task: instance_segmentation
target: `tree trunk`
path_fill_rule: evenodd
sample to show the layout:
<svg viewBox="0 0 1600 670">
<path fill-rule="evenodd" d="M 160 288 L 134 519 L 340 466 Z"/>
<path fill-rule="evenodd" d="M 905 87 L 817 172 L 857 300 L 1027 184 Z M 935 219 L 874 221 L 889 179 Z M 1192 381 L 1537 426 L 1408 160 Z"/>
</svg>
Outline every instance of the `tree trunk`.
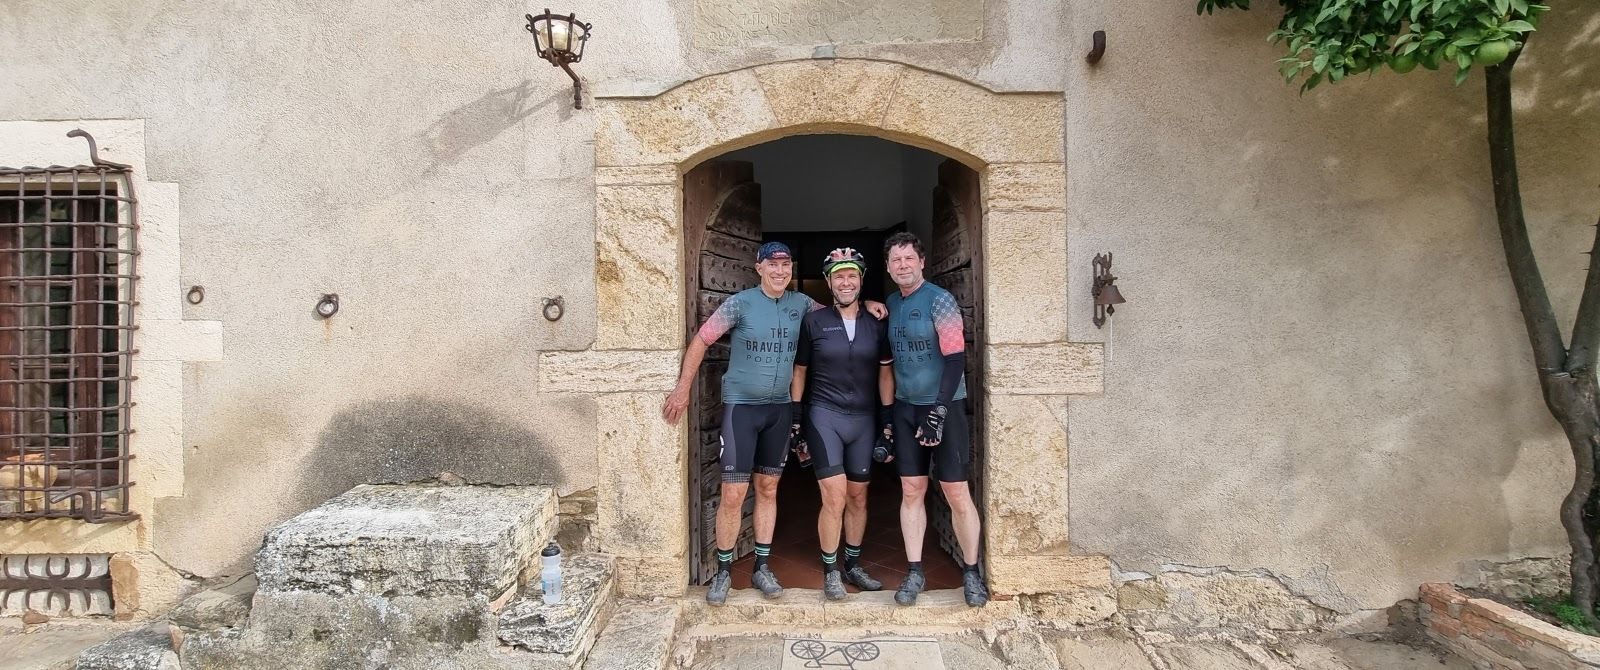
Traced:
<svg viewBox="0 0 1600 670">
<path fill-rule="evenodd" d="M 1513 126 L 1511 71 L 1522 51 L 1517 51 L 1500 66 L 1486 68 L 1487 131 L 1497 219 L 1509 269 L 1530 342 L 1546 405 L 1567 436 L 1575 461 L 1574 482 L 1559 511 L 1571 550 L 1572 600 L 1592 625 L 1597 623 L 1595 611 L 1596 588 L 1600 581 L 1596 563 L 1597 542 L 1600 537 L 1600 491 L 1596 487 L 1596 458 L 1600 456 L 1600 415 L 1593 355 L 1600 340 L 1600 267 L 1591 262 L 1573 333 L 1573 346 L 1570 352 L 1563 341 L 1527 232 L 1518 181 Z M 1600 252 L 1600 226 L 1593 248 Z"/>
</svg>

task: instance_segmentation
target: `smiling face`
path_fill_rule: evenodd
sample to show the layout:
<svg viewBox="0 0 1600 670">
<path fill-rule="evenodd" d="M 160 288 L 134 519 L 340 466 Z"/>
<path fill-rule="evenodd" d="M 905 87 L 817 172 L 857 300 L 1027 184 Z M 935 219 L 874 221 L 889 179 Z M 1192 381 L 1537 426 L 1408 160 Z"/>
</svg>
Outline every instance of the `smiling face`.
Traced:
<svg viewBox="0 0 1600 670">
<path fill-rule="evenodd" d="M 761 277 L 763 289 L 770 293 L 779 293 L 786 289 L 792 277 L 792 261 L 788 258 L 769 258 L 756 264 L 757 273 Z"/>
<path fill-rule="evenodd" d="M 911 244 L 901 244 L 890 248 L 887 259 L 887 268 L 891 278 L 895 284 L 903 289 L 913 288 L 923 281 L 924 259 Z"/>
<path fill-rule="evenodd" d="M 852 268 L 844 268 L 831 273 L 828 279 L 829 286 L 836 304 L 842 307 L 854 304 L 859 297 L 861 285 L 861 275 L 858 269 Z"/>
</svg>

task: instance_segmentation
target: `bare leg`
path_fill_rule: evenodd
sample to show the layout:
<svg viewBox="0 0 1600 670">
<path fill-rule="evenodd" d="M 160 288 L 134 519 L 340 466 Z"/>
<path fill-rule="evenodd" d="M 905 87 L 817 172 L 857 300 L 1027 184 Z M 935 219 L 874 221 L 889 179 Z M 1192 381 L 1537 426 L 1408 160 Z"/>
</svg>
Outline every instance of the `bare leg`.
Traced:
<svg viewBox="0 0 1600 670">
<path fill-rule="evenodd" d="M 844 538 L 847 544 L 858 546 L 862 545 L 867 519 L 867 502 L 868 482 L 848 482 L 846 486 L 847 492 L 843 517 Z"/>
<path fill-rule="evenodd" d="M 901 477 L 902 495 L 900 510 L 900 522 L 908 562 L 920 562 L 927 520 L 924 500 L 928 485 L 928 476 Z"/>
<path fill-rule="evenodd" d="M 820 549 L 825 553 L 832 553 L 838 551 L 842 520 L 845 510 L 845 478 L 841 475 L 836 475 L 818 481 L 821 494 L 821 508 L 819 512 L 817 525 Z"/>
<path fill-rule="evenodd" d="M 978 561 L 980 542 L 981 523 L 967 482 L 940 482 L 941 490 L 951 510 L 953 527 L 962 551 L 963 560 L 966 565 L 972 565 Z"/>
<path fill-rule="evenodd" d="M 776 522 L 777 492 L 780 476 L 755 474 L 753 480 L 755 487 L 756 500 L 754 512 L 755 541 L 764 544 L 770 544 L 772 540 Z"/>
<path fill-rule="evenodd" d="M 724 482 L 721 486 L 721 493 L 716 516 L 716 540 L 718 549 L 734 549 L 741 526 L 743 502 L 750 483 L 736 483 Z"/>
</svg>

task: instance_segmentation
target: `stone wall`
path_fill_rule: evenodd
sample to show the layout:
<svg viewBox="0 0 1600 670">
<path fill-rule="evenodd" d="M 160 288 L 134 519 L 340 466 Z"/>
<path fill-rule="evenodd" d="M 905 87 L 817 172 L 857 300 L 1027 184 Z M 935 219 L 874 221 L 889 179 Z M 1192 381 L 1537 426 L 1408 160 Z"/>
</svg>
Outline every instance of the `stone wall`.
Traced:
<svg viewBox="0 0 1600 670">
<path fill-rule="evenodd" d="M 1488 599 L 1468 597 L 1448 584 L 1432 583 L 1421 586 L 1419 616 L 1429 636 L 1477 664 L 1501 670 L 1586 670 L 1600 667 L 1600 639 L 1561 628 L 1513 608 Z"/>
</svg>

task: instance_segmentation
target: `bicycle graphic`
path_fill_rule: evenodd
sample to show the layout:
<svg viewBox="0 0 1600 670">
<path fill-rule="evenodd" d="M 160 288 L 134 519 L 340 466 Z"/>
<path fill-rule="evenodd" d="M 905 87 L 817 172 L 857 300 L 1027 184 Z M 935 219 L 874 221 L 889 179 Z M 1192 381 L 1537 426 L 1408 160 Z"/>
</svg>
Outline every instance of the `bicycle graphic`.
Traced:
<svg viewBox="0 0 1600 670">
<path fill-rule="evenodd" d="M 854 669 L 856 662 L 867 662 L 877 659 L 880 653 L 879 646 L 871 642 L 853 642 L 838 644 L 829 649 L 826 642 L 815 640 L 795 640 L 790 647 L 790 653 L 795 657 L 806 660 L 805 668 L 841 667 Z M 841 657 L 837 660 L 829 660 L 836 656 Z"/>
</svg>

